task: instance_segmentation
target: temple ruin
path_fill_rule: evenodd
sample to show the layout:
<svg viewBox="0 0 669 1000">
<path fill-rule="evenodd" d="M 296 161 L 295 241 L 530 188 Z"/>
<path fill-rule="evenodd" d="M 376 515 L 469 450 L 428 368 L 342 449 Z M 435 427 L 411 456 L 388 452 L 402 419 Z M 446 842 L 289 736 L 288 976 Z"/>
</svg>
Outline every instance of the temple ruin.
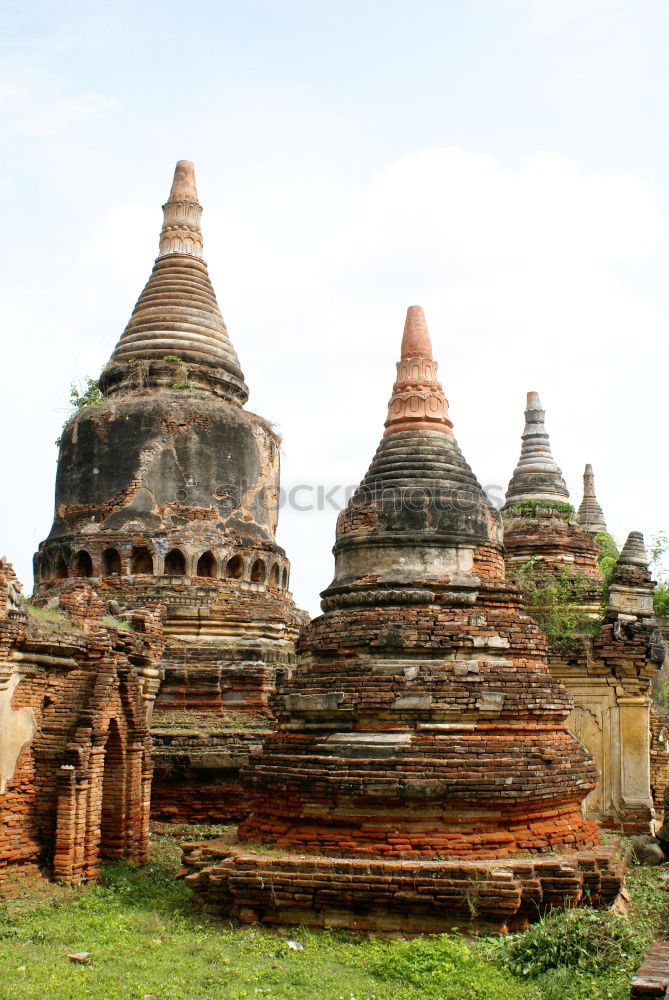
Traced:
<svg viewBox="0 0 669 1000">
<path fill-rule="evenodd" d="M 294 640 L 306 616 L 295 607 L 289 591 L 290 563 L 276 541 L 280 459 L 280 439 L 267 421 L 244 408 L 249 393 L 203 260 L 201 216 L 192 162 L 179 161 L 166 205 L 157 260 L 127 326 L 100 377 L 101 399 L 75 413 L 63 430 L 57 469 L 55 523 L 35 558 L 35 600 L 42 605 L 58 607 L 71 591 L 87 584 L 119 616 L 139 606 L 164 606 L 166 647 L 160 665 L 162 680 L 151 718 L 155 770 L 152 797 L 152 816 L 169 821 L 205 822 L 244 818 L 246 805 L 238 777 L 240 767 L 268 730 L 268 700 L 278 674 L 294 661 Z"/>
<path fill-rule="evenodd" d="M 603 580 L 598 565 L 599 547 L 596 537 L 607 530 L 604 516 L 595 494 L 592 465 L 585 466 L 583 501 L 576 516 L 560 469 L 552 455 L 543 409 L 536 391 L 528 393 L 520 459 L 510 481 L 502 511 L 508 572 L 513 577 L 534 579 L 543 590 L 552 578 L 559 586 L 557 601 L 569 602 L 569 612 L 582 622 L 572 635 L 548 634 L 548 663 L 552 674 L 563 682 L 575 704 L 566 724 L 594 756 L 600 778 L 584 803 L 586 814 L 603 826 L 630 834 L 653 832 L 655 818 L 651 770 L 651 746 L 655 755 L 655 771 L 660 769 L 660 751 L 654 744 L 660 735 L 651 731 L 651 684 L 664 658 L 663 641 L 653 615 L 652 584 L 642 537 L 633 531 L 621 552 L 603 605 Z M 556 614 L 566 614 L 566 609 L 557 605 Z"/>
<path fill-rule="evenodd" d="M 384 433 L 369 470 L 337 523 L 334 580 L 323 593 L 323 614 L 302 630 L 297 667 L 272 699 L 278 727 L 244 770 L 253 810 L 238 829 L 238 840 L 184 845 L 186 879 L 207 909 L 248 922 L 301 924 L 414 934 L 458 925 L 522 927 L 552 905 L 573 905 L 587 897 L 595 905 L 614 900 L 623 876 L 612 852 L 600 845 L 597 825 L 582 815 L 581 802 L 595 788 L 597 773 L 591 756 L 566 727 L 572 704 L 562 683 L 547 670 L 545 637 L 523 608 L 518 590 L 505 576 L 501 520 L 458 449 L 422 309 L 410 307 Z"/>
<path fill-rule="evenodd" d="M 161 610 L 135 610 L 123 629 L 105 620 L 106 608 L 87 587 L 74 586 L 64 595 L 60 612 L 38 615 L 27 608 L 12 566 L 0 559 L 0 884 L 4 875 L 39 866 L 63 881 L 77 883 L 97 876 L 102 861 L 122 858 L 140 862 L 147 861 L 152 766 L 146 708 L 155 694 L 163 645 Z"/>
<path fill-rule="evenodd" d="M 191 162 L 179 160 L 167 202 L 154 269 L 96 386 L 64 426 L 60 443 L 53 527 L 34 558 L 35 592 L 27 604 L 9 562 L 0 560 L 0 875 L 38 865 L 70 883 L 94 878 L 106 859 L 146 860 L 150 821 L 239 823 L 236 833 L 214 841 L 184 845 L 184 874 L 207 910 L 251 923 L 327 926 L 409 935 L 458 927 L 518 929 L 554 906 L 610 904 L 621 889 L 624 864 L 616 849 L 600 844 L 599 825 L 628 834 L 653 832 L 661 819 L 669 770 L 669 715 L 652 710 L 651 688 L 666 651 L 653 611 L 653 587 L 643 537 L 633 530 L 604 581 L 601 566 L 607 526 L 588 464 L 578 514 L 553 456 L 538 393 L 528 393 L 521 453 L 500 514 L 490 501 L 458 448 L 423 312 L 417 305 L 408 310 L 384 434 L 369 469 L 337 522 L 334 578 L 322 595 L 322 614 L 311 622 L 291 599 L 289 559 L 276 541 L 281 441 L 269 422 L 246 409 L 249 392 L 204 263 L 200 205 Z"/>
</svg>

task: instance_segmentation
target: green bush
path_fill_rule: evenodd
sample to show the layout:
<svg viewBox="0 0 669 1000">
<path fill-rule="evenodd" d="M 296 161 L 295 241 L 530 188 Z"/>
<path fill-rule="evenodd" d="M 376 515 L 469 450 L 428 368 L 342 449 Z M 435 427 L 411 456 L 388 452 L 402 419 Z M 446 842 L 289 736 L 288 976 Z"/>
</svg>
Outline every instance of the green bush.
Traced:
<svg viewBox="0 0 669 1000">
<path fill-rule="evenodd" d="M 567 570 L 551 571 L 537 558 L 533 558 L 514 571 L 514 578 L 521 590 L 526 610 L 538 623 L 552 646 L 557 647 L 571 646 L 580 634 L 591 634 L 597 623 L 583 614 L 582 608 L 589 583 L 583 573 L 572 577 Z"/>
<path fill-rule="evenodd" d="M 81 384 L 73 383 L 70 388 L 70 402 L 73 412 L 77 412 L 85 407 L 93 405 L 98 405 L 103 401 L 103 397 L 100 391 L 98 381 L 86 376 Z"/>
<path fill-rule="evenodd" d="M 669 583 L 660 583 L 654 592 L 653 599 L 655 614 L 660 617 L 669 618 Z"/>
<path fill-rule="evenodd" d="M 525 992 L 518 994 L 518 985 L 509 971 L 497 968 L 485 962 L 461 939 L 446 934 L 404 941 L 376 942 L 372 944 L 374 957 L 367 967 L 378 979 L 416 987 L 416 996 L 438 997 L 442 1000 L 480 1000 L 506 1000 L 510 996 L 529 996 Z"/>
<path fill-rule="evenodd" d="M 628 919 L 608 911 L 599 911 L 578 908 L 549 915 L 522 934 L 507 941 L 500 957 L 504 964 L 516 975 L 535 977 L 550 970 L 564 967 L 590 973 L 601 972 L 621 966 L 640 964 L 648 944 L 634 930 Z"/>
</svg>

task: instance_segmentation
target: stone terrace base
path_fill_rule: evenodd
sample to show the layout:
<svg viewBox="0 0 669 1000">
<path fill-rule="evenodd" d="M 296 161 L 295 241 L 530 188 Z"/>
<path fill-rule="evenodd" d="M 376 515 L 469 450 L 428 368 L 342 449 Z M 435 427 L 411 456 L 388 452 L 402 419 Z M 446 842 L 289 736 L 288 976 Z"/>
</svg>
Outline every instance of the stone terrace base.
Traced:
<svg viewBox="0 0 669 1000">
<path fill-rule="evenodd" d="M 669 994 L 669 942 L 657 941 L 652 946 L 646 958 L 632 981 L 631 988 L 631 1000 L 664 1000 Z"/>
<path fill-rule="evenodd" d="M 240 771 L 248 762 L 250 754 L 259 752 L 264 739 L 271 730 L 268 717 L 257 714 L 231 712 L 225 717 L 203 712 L 172 712 L 159 715 L 152 728 L 154 773 L 151 800 L 151 819 L 170 823 L 238 823 L 247 817 L 250 810 L 248 793 L 241 782 Z"/>
<path fill-rule="evenodd" d="M 560 856 L 466 862 L 459 860 L 367 860 L 256 851 L 223 839 L 182 845 L 184 866 L 181 873 L 206 912 L 251 923 L 336 927 L 390 936 L 441 932 L 454 928 L 503 932 L 523 929 L 551 908 L 584 905 L 603 907 L 614 903 L 623 885 L 625 858 L 616 848 L 602 848 Z"/>
</svg>

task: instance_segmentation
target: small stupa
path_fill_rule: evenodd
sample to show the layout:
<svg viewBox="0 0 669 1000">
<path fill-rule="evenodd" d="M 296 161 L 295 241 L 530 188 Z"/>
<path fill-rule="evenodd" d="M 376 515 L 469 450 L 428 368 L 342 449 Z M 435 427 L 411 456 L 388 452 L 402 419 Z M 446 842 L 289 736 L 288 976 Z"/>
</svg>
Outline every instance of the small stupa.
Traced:
<svg viewBox="0 0 669 1000">
<path fill-rule="evenodd" d="M 596 495 L 595 488 L 593 468 L 591 464 L 586 464 L 583 479 L 583 497 L 578 512 L 579 522 L 590 534 L 607 533 L 607 527 L 603 512 Z"/>
</svg>

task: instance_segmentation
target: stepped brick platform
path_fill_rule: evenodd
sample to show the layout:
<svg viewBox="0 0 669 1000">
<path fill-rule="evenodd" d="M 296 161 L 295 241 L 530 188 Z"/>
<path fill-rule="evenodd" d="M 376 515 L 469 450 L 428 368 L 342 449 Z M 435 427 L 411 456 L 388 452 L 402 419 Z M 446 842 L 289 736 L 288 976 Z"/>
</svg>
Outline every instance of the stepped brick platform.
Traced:
<svg viewBox="0 0 669 1000">
<path fill-rule="evenodd" d="M 222 840 L 184 844 L 182 875 L 206 913 L 235 918 L 242 923 L 282 924 L 337 928 L 378 934 L 411 936 L 457 928 L 503 932 L 522 929 L 552 908 L 581 905 L 606 906 L 613 903 L 622 889 L 625 865 L 624 856 L 609 848 L 543 858 L 518 858 L 484 861 L 335 858 L 312 855 L 253 851 L 252 846 Z"/>
<path fill-rule="evenodd" d="M 243 771 L 252 811 L 237 829 L 240 846 L 231 848 L 220 865 L 206 863 L 191 881 L 202 904 L 242 919 L 355 927 L 411 933 L 447 928 L 471 918 L 494 927 L 520 926 L 545 905 L 570 905 L 585 897 L 578 867 L 598 872 L 598 828 L 581 814 L 581 802 L 597 781 L 592 759 L 564 725 L 572 705 L 565 690 L 547 670 L 545 638 L 523 609 L 519 591 L 505 577 L 500 520 L 457 446 L 422 310 L 409 308 L 384 435 L 365 478 L 338 520 L 334 579 L 321 597 L 324 614 L 305 627 L 298 641 L 298 664 L 270 700 L 277 727 Z M 604 851 L 601 873 L 613 897 L 620 883 L 619 868 Z M 484 911 L 480 919 L 471 898 L 475 882 L 483 883 Z M 271 860 L 241 846 L 267 844 Z M 524 877 L 531 883 L 534 903 L 520 889 Z"/>
<path fill-rule="evenodd" d="M 657 941 L 652 946 L 646 958 L 633 979 L 631 985 L 630 1000 L 664 1000 L 669 994 L 669 943 L 664 941 Z"/>
</svg>

